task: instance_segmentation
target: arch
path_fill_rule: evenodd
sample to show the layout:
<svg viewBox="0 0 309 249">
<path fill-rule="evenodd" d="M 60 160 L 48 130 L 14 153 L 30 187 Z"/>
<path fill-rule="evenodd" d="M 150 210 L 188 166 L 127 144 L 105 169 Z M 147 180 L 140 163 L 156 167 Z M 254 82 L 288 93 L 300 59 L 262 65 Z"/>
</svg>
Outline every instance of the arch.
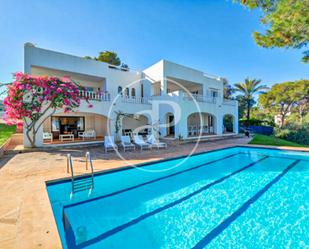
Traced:
<svg viewBox="0 0 309 249">
<path fill-rule="evenodd" d="M 230 114 L 225 114 L 223 117 L 223 133 L 235 133 L 235 119 L 234 115 Z"/>
<path fill-rule="evenodd" d="M 136 93 L 135 88 L 132 88 L 131 91 L 131 95 L 132 97 L 136 97 Z"/>
<path fill-rule="evenodd" d="M 174 120 L 175 122 L 175 117 L 173 113 L 169 112 L 165 114 L 165 120 L 166 130 L 166 134 L 167 136 L 174 137 L 175 135 L 175 125 Z"/>
<path fill-rule="evenodd" d="M 118 94 L 122 95 L 122 87 L 120 86 L 118 86 Z"/>
<path fill-rule="evenodd" d="M 216 128 L 216 123 L 217 121 L 215 115 L 213 115 L 209 113 L 201 112 L 203 113 L 194 112 L 196 113 L 191 113 L 187 118 L 187 122 L 188 136 L 210 135 L 214 135 L 217 133 Z"/>
</svg>

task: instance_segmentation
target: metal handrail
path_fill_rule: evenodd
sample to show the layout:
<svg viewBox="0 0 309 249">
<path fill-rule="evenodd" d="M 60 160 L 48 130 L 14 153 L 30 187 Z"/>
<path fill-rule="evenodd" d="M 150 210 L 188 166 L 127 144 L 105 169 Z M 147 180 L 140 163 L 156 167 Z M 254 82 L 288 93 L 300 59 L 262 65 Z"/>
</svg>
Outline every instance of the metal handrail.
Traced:
<svg viewBox="0 0 309 249">
<path fill-rule="evenodd" d="M 72 162 L 71 154 L 67 154 L 67 169 L 68 171 L 70 166 L 71 172 L 71 176 L 72 188 L 72 192 L 74 195 L 74 174 Z"/>
<path fill-rule="evenodd" d="M 92 185 L 91 189 L 92 188 L 93 190 L 94 186 L 94 174 L 92 161 L 91 157 L 90 152 L 86 152 L 86 170 L 88 170 L 88 159 L 90 164 L 91 169 Z"/>
<path fill-rule="evenodd" d="M 71 170 L 71 176 L 72 190 L 71 195 L 75 194 L 74 193 L 74 174 L 72 161 L 71 154 L 67 154 L 67 173 L 70 173 Z M 92 190 L 94 187 L 94 174 L 92 161 L 91 157 L 90 152 L 86 152 L 86 170 L 88 170 L 88 162 L 89 160 L 91 171 L 91 186 L 90 190 Z"/>
</svg>

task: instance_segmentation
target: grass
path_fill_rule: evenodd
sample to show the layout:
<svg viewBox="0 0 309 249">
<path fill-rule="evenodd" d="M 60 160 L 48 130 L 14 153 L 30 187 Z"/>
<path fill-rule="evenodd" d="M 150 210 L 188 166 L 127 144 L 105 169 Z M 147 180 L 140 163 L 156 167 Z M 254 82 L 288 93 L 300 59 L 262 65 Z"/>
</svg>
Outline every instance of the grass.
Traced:
<svg viewBox="0 0 309 249">
<path fill-rule="evenodd" d="M 300 147 L 306 147 L 306 146 L 296 143 L 288 141 L 283 139 L 277 138 L 273 136 L 268 136 L 264 135 L 256 134 L 253 139 L 249 142 L 249 144 L 266 145 L 279 146 L 283 146 Z"/>
<path fill-rule="evenodd" d="M 14 126 L 8 126 L 4 124 L 1 124 L 0 122 L 0 146 L 5 143 L 5 142 L 9 137 L 16 132 L 16 127 Z"/>
</svg>

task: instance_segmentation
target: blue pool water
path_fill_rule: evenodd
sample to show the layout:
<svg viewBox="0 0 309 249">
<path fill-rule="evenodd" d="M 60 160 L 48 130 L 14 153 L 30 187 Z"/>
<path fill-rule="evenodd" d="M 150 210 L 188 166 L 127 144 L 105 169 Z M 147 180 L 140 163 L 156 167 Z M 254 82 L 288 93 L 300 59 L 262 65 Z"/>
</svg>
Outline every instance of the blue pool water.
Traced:
<svg viewBox="0 0 309 249">
<path fill-rule="evenodd" d="M 166 171 L 162 170 L 177 164 L 182 158 L 164 161 L 160 161 L 142 166 L 143 170 L 135 168 L 98 174 L 94 180 L 94 190 L 89 196 L 87 191 L 75 193 L 70 200 L 71 181 L 48 182 L 47 189 L 61 239 L 64 248 L 182 248 L 309 248 L 309 153 L 241 147 L 232 148 L 194 155 L 179 167 Z"/>
</svg>

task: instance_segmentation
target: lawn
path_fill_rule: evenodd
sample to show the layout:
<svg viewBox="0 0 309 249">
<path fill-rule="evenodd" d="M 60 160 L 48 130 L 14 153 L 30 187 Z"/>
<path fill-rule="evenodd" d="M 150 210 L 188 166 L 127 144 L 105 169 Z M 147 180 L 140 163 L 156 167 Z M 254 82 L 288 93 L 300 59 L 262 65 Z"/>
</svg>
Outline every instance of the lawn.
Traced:
<svg viewBox="0 0 309 249">
<path fill-rule="evenodd" d="M 277 138 L 273 136 L 268 136 L 264 135 L 256 134 L 253 139 L 249 142 L 249 144 L 266 145 L 279 146 L 283 146 L 300 147 L 306 147 L 303 145 L 299 144 L 282 139 Z"/>
<path fill-rule="evenodd" d="M 8 126 L 4 124 L 1 124 L 0 122 L 0 146 L 5 143 L 5 142 L 11 135 L 15 133 L 16 129 L 16 127 L 14 126 Z"/>
</svg>

